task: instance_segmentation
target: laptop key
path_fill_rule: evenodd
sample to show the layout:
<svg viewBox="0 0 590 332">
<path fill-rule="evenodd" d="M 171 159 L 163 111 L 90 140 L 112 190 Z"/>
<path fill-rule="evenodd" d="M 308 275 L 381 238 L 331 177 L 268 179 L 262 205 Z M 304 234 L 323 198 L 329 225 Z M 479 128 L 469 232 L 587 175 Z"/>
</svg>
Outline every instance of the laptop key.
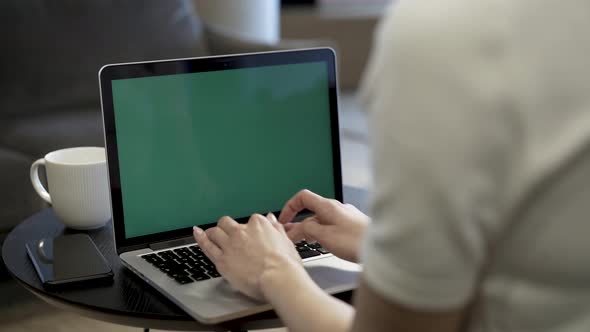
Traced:
<svg viewBox="0 0 590 332">
<path fill-rule="evenodd" d="M 170 261 L 169 264 L 170 267 L 175 268 L 181 268 L 185 265 L 184 264 L 176 261 Z"/>
<path fill-rule="evenodd" d="M 209 278 L 209 277 L 206 273 L 201 270 L 193 269 L 188 271 L 190 276 L 194 278 L 199 276 L 203 276 Z"/>
<path fill-rule="evenodd" d="M 310 249 L 306 251 L 300 251 L 299 254 L 302 259 L 303 259 L 316 256 L 320 256 L 321 254 L 320 252 L 313 250 Z"/>
<path fill-rule="evenodd" d="M 213 272 L 208 272 L 208 275 L 212 277 L 213 278 L 221 277 L 221 275 L 216 271 L 211 271 Z"/>
<path fill-rule="evenodd" d="M 147 258 L 146 261 L 147 262 L 154 265 L 160 262 L 162 260 L 157 260 L 153 258 Z"/>
<path fill-rule="evenodd" d="M 322 247 L 321 244 L 316 242 L 316 243 L 307 244 L 307 246 L 313 249 L 318 251 L 323 254 L 325 254 L 329 253 L 329 251 Z"/>
<path fill-rule="evenodd" d="M 194 280 L 187 276 L 179 276 L 181 277 L 174 278 L 177 282 L 181 284 L 186 284 L 194 282 L 192 281 Z"/>
<path fill-rule="evenodd" d="M 297 246 L 296 249 L 298 252 L 306 251 L 310 250 L 310 248 L 305 246 Z"/>
<path fill-rule="evenodd" d="M 188 247 L 190 251 L 194 253 L 195 254 L 202 252 L 201 248 L 195 245 L 196 246 L 192 246 Z"/>
<path fill-rule="evenodd" d="M 182 272 L 178 271 L 176 271 L 169 274 L 172 278 L 177 279 L 177 278 L 189 276 L 189 274 L 183 271 Z"/>
<path fill-rule="evenodd" d="M 206 267 L 214 266 L 212 262 L 209 260 L 201 259 L 200 262 L 203 266 L 208 266 Z"/>
<path fill-rule="evenodd" d="M 172 260 L 176 257 L 172 257 L 172 255 L 163 253 L 161 254 L 159 254 L 159 257 L 163 260 L 165 261 Z"/>
<path fill-rule="evenodd" d="M 179 256 L 180 260 L 181 259 L 189 257 L 190 254 L 180 251 L 182 252 L 174 253 Z"/>
<path fill-rule="evenodd" d="M 166 266 L 162 267 L 161 266 L 160 270 L 165 273 L 167 274 L 172 273 L 172 269 Z"/>
<path fill-rule="evenodd" d="M 193 275 L 189 276 L 194 280 L 197 281 L 201 281 L 206 280 L 212 278 L 207 275 L 203 274 L 196 274 L 198 275 Z"/>
<path fill-rule="evenodd" d="M 206 266 L 204 270 L 204 272 L 205 272 L 210 275 L 213 273 L 213 274 L 217 274 L 218 272 L 214 266 Z"/>
<path fill-rule="evenodd" d="M 326 254 L 330 253 L 329 251 L 322 247 L 315 249 L 322 254 Z"/>
<path fill-rule="evenodd" d="M 319 243 L 315 242 L 316 243 L 308 243 L 307 246 L 313 249 L 317 249 L 322 247 L 321 246 Z"/>
</svg>

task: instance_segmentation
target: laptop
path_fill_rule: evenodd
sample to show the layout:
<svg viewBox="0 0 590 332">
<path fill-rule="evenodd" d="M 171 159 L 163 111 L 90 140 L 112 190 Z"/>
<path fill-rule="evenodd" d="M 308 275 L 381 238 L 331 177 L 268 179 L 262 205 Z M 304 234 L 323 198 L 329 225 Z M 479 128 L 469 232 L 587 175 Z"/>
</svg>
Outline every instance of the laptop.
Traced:
<svg viewBox="0 0 590 332">
<path fill-rule="evenodd" d="M 212 324 L 272 309 L 269 304 L 256 301 L 235 291 L 219 274 L 212 263 L 202 252 L 192 237 L 192 226 L 197 225 L 204 229 L 215 226 L 220 217 L 228 215 L 244 224 L 253 213 L 273 212 L 278 216 L 284 203 L 304 187 L 324 196 L 342 201 L 335 53 L 330 48 L 312 49 L 105 65 L 99 72 L 99 77 L 116 250 L 123 265 L 175 303 L 198 321 Z M 302 242 L 295 245 L 309 274 L 320 287 L 330 294 L 351 290 L 356 287 L 360 266 L 335 257 L 317 243 Z"/>
</svg>

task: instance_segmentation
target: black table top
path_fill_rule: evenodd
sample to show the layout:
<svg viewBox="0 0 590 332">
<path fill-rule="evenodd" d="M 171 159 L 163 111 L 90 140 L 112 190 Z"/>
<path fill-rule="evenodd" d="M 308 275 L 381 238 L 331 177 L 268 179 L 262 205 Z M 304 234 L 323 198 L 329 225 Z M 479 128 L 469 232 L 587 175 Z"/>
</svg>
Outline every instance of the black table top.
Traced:
<svg viewBox="0 0 590 332">
<path fill-rule="evenodd" d="M 109 262 L 115 275 L 113 285 L 76 289 L 72 289 L 56 291 L 48 291 L 43 288 L 34 268 L 26 254 L 25 243 L 59 235 L 77 233 L 78 231 L 67 229 L 59 222 L 52 209 L 48 208 L 32 216 L 21 223 L 7 236 L 2 249 L 2 254 L 6 267 L 13 277 L 33 291 L 51 299 L 82 307 L 87 310 L 97 311 L 106 314 L 113 314 L 153 320 L 170 321 L 195 321 L 191 317 L 149 285 L 130 271 L 122 266 L 114 248 L 113 236 L 111 223 L 97 230 L 85 231 L 93 240 L 101 252 Z M 362 210 L 366 210 L 366 191 L 361 189 L 344 187 L 344 201 L 353 204 Z M 227 326 L 241 325 L 241 321 L 264 320 L 276 318 L 275 312 L 270 311 L 223 324 Z M 350 299 L 350 294 L 344 294 L 343 299 Z"/>
</svg>

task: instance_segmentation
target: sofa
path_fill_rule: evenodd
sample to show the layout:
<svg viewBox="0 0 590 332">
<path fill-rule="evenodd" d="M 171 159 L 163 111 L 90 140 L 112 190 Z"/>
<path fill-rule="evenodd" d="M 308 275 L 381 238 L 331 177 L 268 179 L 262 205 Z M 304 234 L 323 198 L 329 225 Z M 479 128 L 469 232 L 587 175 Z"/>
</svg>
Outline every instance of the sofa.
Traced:
<svg viewBox="0 0 590 332">
<path fill-rule="evenodd" d="M 30 164 L 50 151 L 71 146 L 104 146 L 97 74 L 102 65 L 109 63 L 182 57 L 200 56 L 208 54 L 201 23 L 190 0 L 100 0 L 92 1 L 62 0 L 58 1 L 20 0 L 2 0 L 0 4 L 1 22 L 0 93 L 0 242 L 16 224 L 45 206 L 31 187 L 29 176 Z"/>
</svg>

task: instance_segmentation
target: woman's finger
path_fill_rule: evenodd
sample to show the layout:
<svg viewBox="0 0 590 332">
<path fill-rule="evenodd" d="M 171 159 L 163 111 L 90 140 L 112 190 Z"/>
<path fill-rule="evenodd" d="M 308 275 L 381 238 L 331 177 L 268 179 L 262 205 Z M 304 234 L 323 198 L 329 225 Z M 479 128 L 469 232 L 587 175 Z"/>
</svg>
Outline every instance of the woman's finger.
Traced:
<svg viewBox="0 0 590 332">
<path fill-rule="evenodd" d="M 273 227 L 280 232 L 285 235 L 286 235 L 286 233 L 285 229 L 282 224 L 279 223 L 275 215 L 271 212 L 269 212 L 266 217 L 270 222 Z"/>
<path fill-rule="evenodd" d="M 326 235 L 328 231 L 331 226 L 322 225 L 316 222 L 304 222 L 302 226 L 302 231 L 307 242 L 316 242 L 320 240 L 324 240 L 330 236 Z"/>
<path fill-rule="evenodd" d="M 294 242 L 298 242 L 302 240 L 312 241 L 316 240 L 314 236 L 305 231 L 306 224 L 312 223 L 319 226 L 320 224 L 318 217 L 314 215 L 307 218 L 300 222 L 295 223 L 291 223 L 285 224 L 285 228 L 290 239 Z"/>
<path fill-rule="evenodd" d="M 289 223 L 284 225 L 285 230 L 287 235 L 291 241 L 295 243 L 301 241 L 304 237 L 302 228 L 301 223 Z"/>
<path fill-rule="evenodd" d="M 226 234 L 230 236 L 234 233 L 240 229 L 241 225 L 238 223 L 232 218 L 228 216 L 223 216 L 225 217 L 220 218 L 217 224 L 217 226 L 223 230 Z"/>
<path fill-rule="evenodd" d="M 298 212 L 302 211 L 303 209 L 307 209 L 314 212 L 318 212 L 322 208 L 322 204 L 326 199 L 308 190 L 300 190 L 297 194 L 287 201 L 280 214 L 279 218 L 279 222 L 283 224 L 291 222 Z"/>
<path fill-rule="evenodd" d="M 230 242 L 229 236 L 228 235 L 224 230 L 219 227 L 214 227 L 207 229 L 205 232 L 209 240 L 212 242 L 223 251 Z"/>
<path fill-rule="evenodd" d="M 209 239 L 206 233 L 200 228 L 195 226 L 193 229 L 193 234 L 195 239 L 199 246 L 208 258 L 215 264 L 222 255 L 222 250 L 218 247 L 211 241 Z"/>
</svg>

